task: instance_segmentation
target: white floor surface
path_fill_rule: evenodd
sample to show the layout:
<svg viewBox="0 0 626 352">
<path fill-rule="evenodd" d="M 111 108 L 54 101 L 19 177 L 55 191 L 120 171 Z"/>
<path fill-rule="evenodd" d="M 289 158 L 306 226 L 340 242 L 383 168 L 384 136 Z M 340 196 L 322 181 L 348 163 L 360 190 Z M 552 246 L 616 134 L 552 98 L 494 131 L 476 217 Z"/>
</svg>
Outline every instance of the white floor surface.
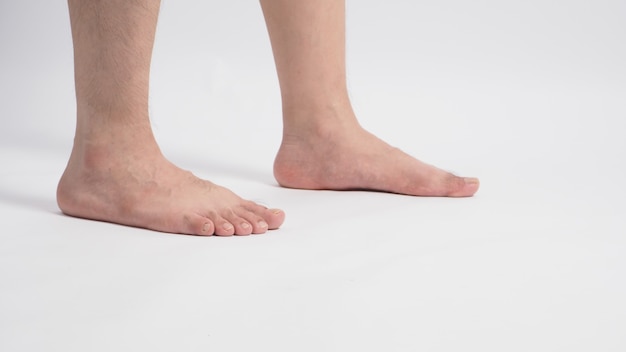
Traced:
<svg viewBox="0 0 626 352">
<path fill-rule="evenodd" d="M 278 187 L 271 174 L 272 159 L 281 139 L 280 98 L 269 45 L 259 6 L 253 2 L 211 3 L 183 1 L 163 3 L 153 67 L 151 112 L 156 135 L 166 155 L 177 164 L 249 198 L 287 211 L 285 226 L 266 235 L 228 238 L 174 235 L 63 216 L 55 204 L 55 187 L 71 149 L 74 118 L 71 44 L 66 4 L 40 0 L 0 4 L 0 351 L 604 351 L 626 351 L 626 26 L 624 1 L 482 2 L 478 5 L 453 0 L 434 3 L 350 1 L 348 5 L 348 51 L 349 85 L 355 108 L 364 126 L 404 150 L 424 160 L 463 175 L 481 177 L 482 186 L 476 197 L 465 199 L 420 198 L 380 193 L 288 190 Z"/>
</svg>

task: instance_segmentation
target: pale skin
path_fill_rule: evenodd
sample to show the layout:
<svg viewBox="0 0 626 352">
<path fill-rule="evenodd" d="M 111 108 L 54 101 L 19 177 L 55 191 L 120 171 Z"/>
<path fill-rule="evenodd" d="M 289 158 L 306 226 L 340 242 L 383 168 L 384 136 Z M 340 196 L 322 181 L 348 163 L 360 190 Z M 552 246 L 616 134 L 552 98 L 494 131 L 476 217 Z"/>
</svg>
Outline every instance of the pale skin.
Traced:
<svg viewBox="0 0 626 352">
<path fill-rule="evenodd" d="M 148 113 L 148 92 L 151 56 L 160 4 L 160 0 L 68 0 L 74 47 L 77 123 L 73 149 L 66 169 L 59 183 L 57 194 L 59 208 L 68 215 L 173 233 L 222 236 L 260 234 L 280 227 L 286 217 L 281 209 L 270 209 L 242 198 L 227 189 L 197 177 L 166 160 L 160 150 L 152 133 Z M 345 4 L 343 0 L 260 0 L 270 37 L 281 89 L 283 113 L 283 139 L 274 164 L 274 175 L 280 185 L 287 188 L 341 190 L 371 190 L 418 196 L 469 197 L 479 189 L 478 179 L 456 176 L 420 161 L 389 145 L 363 129 L 355 117 L 347 94 L 345 62 Z"/>
</svg>

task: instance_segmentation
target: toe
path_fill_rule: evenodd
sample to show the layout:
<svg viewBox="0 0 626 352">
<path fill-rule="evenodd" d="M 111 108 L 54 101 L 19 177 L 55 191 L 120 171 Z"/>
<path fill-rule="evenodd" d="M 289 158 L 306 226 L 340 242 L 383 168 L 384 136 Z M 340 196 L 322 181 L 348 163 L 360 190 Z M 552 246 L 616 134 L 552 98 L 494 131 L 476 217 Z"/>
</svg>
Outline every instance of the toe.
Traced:
<svg viewBox="0 0 626 352">
<path fill-rule="evenodd" d="M 265 211 L 265 218 L 268 224 L 268 229 L 272 230 L 274 229 L 278 229 L 283 223 L 285 218 L 285 214 L 282 210 L 278 209 L 268 209 L 266 210 Z"/>
<path fill-rule="evenodd" d="M 267 232 L 269 226 L 268 224 L 264 219 L 264 218 L 250 211 L 246 211 L 246 213 L 242 215 L 252 226 L 253 228 L 252 233 L 255 234 L 261 234 Z"/>
<path fill-rule="evenodd" d="M 211 220 L 203 216 L 196 214 L 192 214 L 184 216 L 183 224 L 182 233 L 189 234 L 193 234 L 203 236 L 210 236 L 214 234 L 215 230 L 215 226 Z"/>
<path fill-rule="evenodd" d="M 268 224 L 265 220 L 261 219 L 260 219 L 254 223 L 254 233 L 257 234 L 261 234 L 267 232 L 268 228 L 269 230 L 269 226 Z"/>
<path fill-rule="evenodd" d="M 220 216 L 221 217 L 217 217 L 213 222 L 215 226 L 215 232 L 214 230 L 215 235 L 222 236 L 231 236 L 235 234 L 235 226 L 224 218 Z"/>
<path fill-rule="evenodd" d="M 249 222 L 242 218 L 239 218 L 235 220 L 231 223 L 235 224 L 235 234 L 238 235 L 250 235 L 253 231 L 253 227 Z"/>
<path fill-rule="evenodd" d="M 453 176 L 454 179 L 448 183 L 449 186 L 447 195 L 451 197 L 470 197 L 476 193 L 480 185 L 478 178 L 462 177 Z"/>
<path fill-rule="evenodd" d="M 468 196 L 471 196 L 475 194 L 478 190 L 480 186 L 480 182 L 478 178 L 469 177 L 465 177 L 467 178 L 464 178 L 465 182 L 465 185 L 464 190 Z"/>
<path fill-rule="evenodd" d="M 234 235 L 250 235 L 253 231 L 253 226 L 244 218 L 240 214 L 248 212 L 246 210 L 239 207 L 234 208 L 226 210 L 221 214 L 223 218 L 231 224 L 234 228 Z"/>
<path fill-rule="evenodd" d="M 249 202 L 244 205 L 244 208 L 263 219 L 267 225 L 266 229 L 272 230 L 280 227 L 284 221 L 285 217 L 284 211 L 277 209 L 269 209 L 253 202 Z M 257 221 L 257 224 L 262 225 L 262 223 L 260 224 Z"/>
</svg>

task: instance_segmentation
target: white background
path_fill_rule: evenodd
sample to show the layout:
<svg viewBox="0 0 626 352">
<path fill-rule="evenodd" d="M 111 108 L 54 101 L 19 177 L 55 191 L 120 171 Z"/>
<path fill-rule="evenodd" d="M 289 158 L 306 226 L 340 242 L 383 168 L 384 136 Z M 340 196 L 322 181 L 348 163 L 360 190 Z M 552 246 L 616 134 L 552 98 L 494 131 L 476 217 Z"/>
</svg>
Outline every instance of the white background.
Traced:
<svg viewBox="0 0 626 352">
<path fill-rule="evenodd" d="M 386 140 L 423 160 L 464 175 L 481 177 L 481 191 L 472 199 L 419 198 L 368 192 L 313 192 L 278 188 L 270 170 L 281 136 L 280 99 L 269 43 L 258 2 L 250 1 L 163 1 L 153 63 L 151 111 L 155 132 L 166 155 L 176 163 L 256 201 L 283 208 L 288 214 L 283 228 L 265 235 L 240 238 L 204 238 L 165 234 L 62 216 L 55 204 L 55 188 L 70 151 L 74 126 L 74 101 L 71 40 L 66 3 L 40 0 L 0 1 L 0 349 L 6 351 L 422 351 L 626 351 L 626 205 L 626 1 L 399 1 L 352 0 L 348 4 L 348 64 L 350 93 L 362 124 Z"/>
</svg>

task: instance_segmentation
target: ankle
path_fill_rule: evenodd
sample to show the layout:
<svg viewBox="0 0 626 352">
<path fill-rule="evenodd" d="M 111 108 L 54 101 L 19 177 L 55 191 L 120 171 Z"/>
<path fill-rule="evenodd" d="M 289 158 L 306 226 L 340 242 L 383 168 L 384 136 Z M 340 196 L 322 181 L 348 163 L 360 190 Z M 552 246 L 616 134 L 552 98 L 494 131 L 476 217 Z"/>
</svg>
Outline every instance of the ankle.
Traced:
<svg viewBox="0 0 626 352">
<path fill-rule="evenodd" d="M 153 160 L 156 158 L 164 158 L 153 136 L 140 133 L 134 133 L 130 134 L 126 132 L 117 133 L 113 133 L 114 131 L 108 130 L 98 134 L 82 134 L 77 133 L 74 143 L 70 158 L 70 166 L 76 167 L 87 170 L 102 170 L 126 163 L 134 163 L 140 160 Z"/>
<path fill-rule="evenodd" d="M 345 104 L 333 104 L 321 105 L 310 107 L 283 107 L 283 138 L 312 139 L 328 139 L 333 137 L 346 131 L 353 130 L 360 127 L 359 123 L 355 116 L 349 103 Z"/>
</svg>

